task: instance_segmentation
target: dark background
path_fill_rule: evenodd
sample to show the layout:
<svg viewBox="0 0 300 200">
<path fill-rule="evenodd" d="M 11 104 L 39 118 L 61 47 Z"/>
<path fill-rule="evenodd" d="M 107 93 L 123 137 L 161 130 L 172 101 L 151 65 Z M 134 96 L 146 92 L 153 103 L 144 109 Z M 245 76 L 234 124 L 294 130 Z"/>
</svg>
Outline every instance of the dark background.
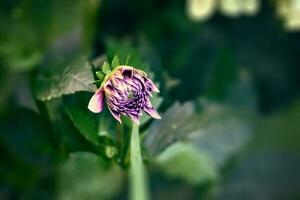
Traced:
<svg viewBox="0 0 300 200">
<path fill-rule="evenodd" d="M 92 94 L 88 88 L 71 81 L 67 78 L 75 76 L 93 83 L 97 66 L 87 72 L 79 58 L 84 57 L 83 61 L 106 57 L 109 62 L 116 53 L 122 59 L 122 54 L 131 54 L 133 63 L 147 63 L 136 67 L 144 69 L 160 87 L 159 110 L 162 115 L 162 121 L 147 121 L 141 128 L 144 139 L 143 143 L 152 199 L 300 199 L 300 77 L 299 59 L 300 45 L 300 26 L 292 30 L 286 27 L 288 18 L 278 15 L 282 0 L 260 1 L 257 12 L 250 16 L 242 12 L 234 16 L 224 13 L 217 5 L 210 17 L 204 19 L 191 17 L 188 7 L 188 1 L 180 0 L 89 0 L 85 1 L 57 0 L 1 0 L 0 9 L 0 199 L 127 199 L 128 181 L 126 164 L 117 161 L 118 156 L 111 158 L 101 150 L 102 146 L 115 145 L 114 140 L 84 133 L 107 132 L 112 135 L 122 128 L 106 113 L 94 116 L 86 110 L 86 106 Z M 294 7 L 291 1 L 286 1 L 291 11 Z M 247 2 L 235 0 L 241 7 Z M 82 74 L 77 74 L 78 70 L 83 70 Z M 299 21 L 300 15 L 294 15 Z"/>
</svg>

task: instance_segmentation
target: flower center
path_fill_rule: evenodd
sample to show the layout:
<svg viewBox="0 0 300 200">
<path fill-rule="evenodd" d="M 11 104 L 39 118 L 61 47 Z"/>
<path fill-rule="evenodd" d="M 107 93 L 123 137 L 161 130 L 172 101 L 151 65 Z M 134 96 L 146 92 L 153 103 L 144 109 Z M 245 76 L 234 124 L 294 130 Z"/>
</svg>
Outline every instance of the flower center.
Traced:
<svg viewBox="0 0 300 200">
<path fill-rule="evenodd" d="M 134 98 L 135 94 L 135 92 L 133 91 L 128 91 L 127 98 L 131 100 L 132 99 Z"/>
</svg>

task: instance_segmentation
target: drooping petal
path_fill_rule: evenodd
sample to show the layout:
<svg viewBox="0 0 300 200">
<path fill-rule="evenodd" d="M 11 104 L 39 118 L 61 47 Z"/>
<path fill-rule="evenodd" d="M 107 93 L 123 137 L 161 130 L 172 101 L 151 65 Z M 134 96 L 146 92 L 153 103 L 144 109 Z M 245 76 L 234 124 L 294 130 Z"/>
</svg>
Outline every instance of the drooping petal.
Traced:
<svg viewBox="0 0 300 200">
<path fill-rule="evenodd" d="M 125 71 L 129 70 L 130 71 L 137 70 L 130 66 L 123 65 L 121 69 L 122 73 Z M 123 73 L 123 75 L 124 75 L 124 74 Z"/>
<path fill-rule="evenodd" d="M 131 68 L 125 67 L 127 68 L 122 68 L 122 74 L 124 78 L 124 79 L 129 80 L 132 78 L 133 74 L 133 68 Z"/>
<path fill-rule="evenodd" d="M 160 91 L 159 90 L 153 82 L 153 81 L 148 78 L 146 78 L 146 80 L 149 86 L 151 87 L 152 91 L 159 93 Z"/>
<path fill-rule="evenodd" d="M 103 89 L 99 89 L 92 97 L 89 102 L 88 107 L 89 110 L 95 113 L 99 113 L 102 112 L 104 103 L 104 93 Z"/>
<path fill-rule="evenodd" d="M 114 74 L 114 77 L 121 79 L 123 79 L 122 71 L 120 70 L 116 70 Z"/>
<path fill-rule="evenodd" d="M 146 107 L 146 109 L 144 110 L 147 114 L 156 119 L 161 119 L 161 117 L 153 106 L 151 107 Z"/>
<path fill-rule="evenodd" d="M 103 88 L 106 95 L 110 95 L 111 96 L 116 92 L 115 89 L 112 84 L 110 80 L 108 81 L 106 81 L 108 82 L 104 84 Z"/>
<path fill-rule="evenodd" d="M 121 114 L 116 111 L 113 110 L 109 107 L 108 107 L 111 113 L 116 120 L 119 121 L 120 124 L 122 124 L 121 118 Z"/>
</svg>

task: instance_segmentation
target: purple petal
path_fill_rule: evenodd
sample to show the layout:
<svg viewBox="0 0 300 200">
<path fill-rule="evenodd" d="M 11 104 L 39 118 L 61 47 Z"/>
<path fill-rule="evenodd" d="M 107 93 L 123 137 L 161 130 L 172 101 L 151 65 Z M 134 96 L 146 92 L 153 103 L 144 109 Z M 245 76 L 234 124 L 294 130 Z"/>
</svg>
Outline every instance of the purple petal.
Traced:
<svg viewBox="0 0 300 200">
<path fill-rule="evenodd" d="M 114 72 L 114 77 L 121 79 L 123 79 L 122 71 L 120 70 L 118 70 Z"/>
<path fill-rule="evenodd" d="M 130 117 L 133 122 L 134 120 L 134 124 L 135 122 L 138 126 L 140 124 L 139 117 L 136 115 L 129 115 L 129 117 Z"/>
<path fill-rule="evenodd" d="M 152 82 L 153 81 L 148 78 L 146 78 L 147 80 L 147 82 L 153 91 L 159 93 L 160 92 L 158 88 L 157 89 L 156 85 Z"/>
<path fill-rule="evenodd" d="M 104 96 L 103 92 L 104 93 L 103 89 L 99 89 L 92 97 L 89 102 L 88 107 L 89 110 L 95 113 L 99 113 L 103 110 L 104 100 L 103 98 Z"/>
<path fill-rule="evenodd" d="M 133 68 L 130 68 L 126 67 L 125 69 L 125 66 L 122 70 L 122 73 L 123 77 L 129 79 L 127 78 L 131 79 L 133 75 Z"/>
<path fill-rule="evenodd" d="M 161 119 L 161 117 L 158 113 L 154 107 L 146 107 L 146 109 L 144 111 L 153 118 L 157 119 Z"/>
<path fill-rule="evenodd" d="M 122 124 L 121 118 L 121 114 L 118 112 L 113 110 L 109 107 L 108 107 L 111 113 L 116 120 L 119 121 L 120 124 Z"/>
<path fill-rule="evenodd" d="M 110 80 L 108 81 L 106 81 L 108 82 L 104 84 L 103 88 L 105 92 L 106 95 L 112 95 L 116 92 L 115 89 L 112 84 Z"/>
</svg>

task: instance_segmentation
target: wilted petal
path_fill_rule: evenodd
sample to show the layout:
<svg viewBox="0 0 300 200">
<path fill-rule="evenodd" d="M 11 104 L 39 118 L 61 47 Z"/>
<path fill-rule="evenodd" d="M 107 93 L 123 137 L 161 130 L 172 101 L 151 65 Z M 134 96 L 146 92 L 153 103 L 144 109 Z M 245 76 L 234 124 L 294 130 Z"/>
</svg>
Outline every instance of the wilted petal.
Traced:
<svg viewBox="0 0 300 200">
<path fill-rule="evenodd" d="M 122 71 L 121 70 L 117 70 L 116 72 L 115 70 L 114 77 L 121 79 L 123 79 Z"/>
<path fill-rule="evenodd" d="M 122 124 L 121 117 L 120 119 L 121 115 L 119 112 L 113 110 L 109 107 L 109 109 L 114 118 Z"/>
<path fill-rule="evenodd" d="M 128 67 L 124 67 L 123 69 L 122 67 L 122 74 L 124 78 L 132 78 L 133 74 L 133 68 L 131 67 L 132 68 Z"/>
<path fill-rule="evenodd" d="M 145 76 L 146 81 L 152 90 L 153 91 L 159 93 L 160 91 L 159 90 L 153 82 L 153 81 L 146 77 Z"/>
<path fill-rule="evenodd" d="M 104 98 L 103 100 L 104 94 L 104 93 L 103 89 L 99 89 L 92 97 L 89 102 L 88 107 L 89 110 L 95 113 L 98 113 L 102 111 L 103 110 Z"/>
<path fill-rule="evenodd" d="M 104 85 L 103 89 L 104 87 L 104 90 L 105 94 L 110 95 L 112 95 L 116 92 L 114 87 L 112 85 L 111 81 L 109 81 Z"/>
<path fill-rule="evenodd" d="M 161 119 L 161 117 L 158 113 L 154 107 L 147 107 L 144 111 L 149 115 L 154 118 L 157 119 Z"/>
<path fill-rule="evenodd" d="M 138 73 L 134 73 L 134 77 L 140 81 L 143 81 L 143 76 Z"/>
</svg>

